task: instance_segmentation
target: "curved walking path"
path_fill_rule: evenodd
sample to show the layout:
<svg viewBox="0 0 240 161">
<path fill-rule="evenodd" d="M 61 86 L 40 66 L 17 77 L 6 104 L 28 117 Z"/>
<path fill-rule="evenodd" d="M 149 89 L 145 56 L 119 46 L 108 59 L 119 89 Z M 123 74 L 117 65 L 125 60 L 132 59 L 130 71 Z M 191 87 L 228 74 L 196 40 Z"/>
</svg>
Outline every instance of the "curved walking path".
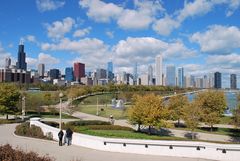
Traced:
<svg viewBox="0 0 240 161">
<path fill-rule="evenodd" d="M 58 143 L 53 141 L 48 141 L 37 139 L 23 137 L 15 136 L 13 133 L 15 129 L 16 124 L 8 124 L 6 125 L 0 125 L 0 145 L 6 144 L 10 144 L 14 147 L 18 147 L 25 151 L 32 151 L 36 152 L 41 155 L 50 155 L 48 156 L 53 157 L 58 161 L 107 161 L 105 160 L 114 161 L 135 161 L 133 160 L 142 161 L 157 161 L 161 160 L 166 161 L 206 161 L 208 160 L 200 159 L 186 158 L 161 156 L 143 155 L 134 154 L 118 153 L 100 151 L 81 147 L 75 146 L 74 145 L 70 146 L 58 146 Z"/>
</svg>

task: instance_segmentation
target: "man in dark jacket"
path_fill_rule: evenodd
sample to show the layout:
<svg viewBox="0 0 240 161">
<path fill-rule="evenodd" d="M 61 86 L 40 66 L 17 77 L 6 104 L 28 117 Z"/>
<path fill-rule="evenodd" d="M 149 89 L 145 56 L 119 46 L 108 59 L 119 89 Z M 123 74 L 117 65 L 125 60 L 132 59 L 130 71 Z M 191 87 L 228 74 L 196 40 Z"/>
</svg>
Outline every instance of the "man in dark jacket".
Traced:
<svg viewBox="0 0 240 161">
<path fill-rule="evenodd" d="M 72 141 L 72 136 L 73 132 L 69 127 L 66 131 L 67 145 L 69 146 L 70 145 Z"/>
<path fill-rule="evenodd" d="M 64 134 L 62 130 L 60 130 L 59 134 L 58 132 L 59 142 L 59 146 L 62 146 L 62 141 Z"/>
</svg>

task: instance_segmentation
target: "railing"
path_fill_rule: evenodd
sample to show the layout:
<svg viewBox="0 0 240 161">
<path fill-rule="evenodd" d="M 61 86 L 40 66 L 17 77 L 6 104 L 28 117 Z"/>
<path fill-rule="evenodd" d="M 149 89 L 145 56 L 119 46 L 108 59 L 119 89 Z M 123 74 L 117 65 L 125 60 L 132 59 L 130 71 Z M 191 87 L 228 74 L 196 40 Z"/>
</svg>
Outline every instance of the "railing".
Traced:
<svg viewBox="0 0 240 161">
<path fill-rule="evenodd" d="M 104 141 L 104 145 L 111 144 L 121 144 L 125 147 L 128 145 L 142 145 L 146 147 L 144 148 L 148 148 L 150 146 L 160 146 L 169 147 L 169 149 L 174 149 L 172 148 L 177 147 L 192 148 L 196 148 L 196 150 L 206 149 L 206 147 L 204 146 L 199 146 L 183 145 L 178 145 L 162 144 L 151 144 L 135 143 L 117 142 Z"/>
<path fill-rule="evenodd" d="M 222 148 L 218 148 L 215 150 L 219 151 L 219 150 L 223 152 L 221 153 L 226 153 L 228 151 L 240 151 L 240 149 L 229 149 L 225 148 L 227 149 Z"/>
</svg>

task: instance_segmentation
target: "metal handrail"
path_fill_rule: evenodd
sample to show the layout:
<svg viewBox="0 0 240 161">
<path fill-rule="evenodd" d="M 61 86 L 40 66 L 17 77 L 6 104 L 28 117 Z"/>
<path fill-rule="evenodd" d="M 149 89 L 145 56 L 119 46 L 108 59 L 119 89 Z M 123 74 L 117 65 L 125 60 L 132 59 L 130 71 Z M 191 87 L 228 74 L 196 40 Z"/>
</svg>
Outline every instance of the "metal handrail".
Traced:
<svg viewBox="0 0 240 161">
<path fill-rule="evenodd" d="M 207 148 L 204 146 L 200 146 L 186 145 L 182 145 L 166 144 L 149 144 L 145 143 L 147 144 L 141 143 L 136 143 L 118 142 L 104 141 L 104 145 L 107 145 L 108 143 L 113 144 L 122 144 L 124 146 L 128 145 L 126 144 L 133 145 L 144 145 L 146 149 L 147 148 L 150 146 L 165 146 L 170 148 L 168 149 L 173 149 L 173 147 L 177 147 L 192 148 L 196 148 L 196 150 L 205 149 Z"/>
<path fill-rule="evenodd" d="M 240 149 L 235 149 L 221 148 L 216 148 L 217 152 L 219 150 L 223 152 L 221 153 L 226 153 L 228 151 L 240 151 Z"/>
</svg>

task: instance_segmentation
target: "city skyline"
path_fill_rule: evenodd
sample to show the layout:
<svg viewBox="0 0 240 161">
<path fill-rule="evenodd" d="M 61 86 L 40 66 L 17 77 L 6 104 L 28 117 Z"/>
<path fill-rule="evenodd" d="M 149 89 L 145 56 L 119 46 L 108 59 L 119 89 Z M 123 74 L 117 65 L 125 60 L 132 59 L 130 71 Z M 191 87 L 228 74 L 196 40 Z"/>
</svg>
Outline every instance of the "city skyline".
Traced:
<svg viewBox="0 0 240 161">
<path fill-rule="evenodd" d="M 0 25 L 0 57 L 1 55 L 0 67 L 4 66 L 5 57 L 12 57 L 12 64 L 17 61 L 17 48 L 20 39 L 24 40 L 28 69 L 32 68 L 37 69 L 37 64 L 45 63 L 47 69 L 54 68 L 59 68 L 62 72 L 67 67 L 72 67 L 73 62 L 80 62 L 86 64 L 86 70 L 89 71 L 99 68 L 106 68 L 107 62 L 112 61 L 114 65 L 114 69 L 116 73 L 122 71 L 133 73 L 134 63 L 138 63 L 138 73 L 146 73 L 150 64 L 155 68 L 155 57 L 160 54 L 163 54 L 164 65 L 163 69 L 165 70 L 167 64 L 173 64 L 177 67 L 184 67 L 184 73 L 199 76 L 218 71 L 222 73 L 222 80 L 223 86 L 229 86 L 230 74 L 235 73 L 239 78 L 240 70 L 239 62 L 240 60 L 239 52 L 240 42 L 239 44 L 240 35 L 238 18 L 240 14 L 240 1 L 230 1 L 224 0 L 220 2 L 200 0 L 192 1 L 183 1 L 174 3 L 167 1 L 121 1 L 121 3 L 113 1 L 101 1 L 89 0 L 81 1 L 77 0 L 69 1 L 36 0 L 36 1 L 28 0 L 24 3 L 16 0 L 7 1 L 3 0 L 0 9 L 0 17 L 2 21 Z M 13 14 L 12 10 L 16 10 Z"/>
</svg>

